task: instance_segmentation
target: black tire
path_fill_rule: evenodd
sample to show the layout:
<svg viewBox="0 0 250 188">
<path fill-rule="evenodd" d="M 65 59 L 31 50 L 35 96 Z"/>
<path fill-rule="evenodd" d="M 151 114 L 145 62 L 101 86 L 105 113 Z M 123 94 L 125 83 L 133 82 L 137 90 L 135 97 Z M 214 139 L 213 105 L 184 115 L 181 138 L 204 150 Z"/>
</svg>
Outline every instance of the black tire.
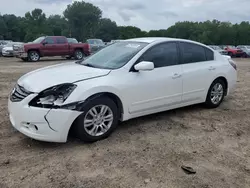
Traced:
<svg viewBox="0 0 250 188">
<path fill-rule="evenodd" d="M 29 51 L 28 54 L 28 60 L 34 62 L 36 62 L 40 60 L 40 55 L 38 51 L 32 50 L 33 51 Z"/>
<path fill-rule="evenodd" d="M 226 83 L 221 79 L 216 79 L 211 85 L 208 91 L 205 103 L 205 106 L 208 108 L 217 108 L 222 102 L 226 94 Z M 223 91 L 222 96 L 218 103 L 214 103 L 211 98 L 211 94 L 213 90 L 213 89 L 216 84 L 220 84 L 222 87 Z"/>
<path fill-rule="evenodd" d="M 249 57 L 248 56 L 247 53 L 243 53 L 242 57 L 245 58 Z"/>
<path fill-rule="evenodd" d="M 231 57 L 233 57 L 233 53 L 232 52 L 228 52 L 228 55 Z"/>
<path fill-rule="evenodd" d="M 27 62 L 28 60 L 28 58 L 22 58 L 21 57 L 22 61 Z"/>
<path fill-rule="evenodd" d="M 107 138 L 115 129 L 117 126 L 119 118 L 118 108 L 114 101 L 108 97 L 101 97 L 88 101 L 83 108 L 83 112 L 84 111 L 76 120 L 74 126 L 74 131 L 76 136 L 81 140 L 85 142 L 93 142 Z M 99 136 L 93 136 L 88 133 L 87 132 L 84 127 L 84 123 L 85 117 L 87 117 L 88 112 L 94 107 L 99 105 L 103 105 L 108 106 L 111 110 L 113 114 L 113 121 L 109 129 L 103 134 Z"/>
<path fill-rule="evenodd" d="M 75 50 L 74 54 L 74 58 L 77 60 L 79 60 L 83 59 L 85 55 L 82 50 Z"/>
</svg>

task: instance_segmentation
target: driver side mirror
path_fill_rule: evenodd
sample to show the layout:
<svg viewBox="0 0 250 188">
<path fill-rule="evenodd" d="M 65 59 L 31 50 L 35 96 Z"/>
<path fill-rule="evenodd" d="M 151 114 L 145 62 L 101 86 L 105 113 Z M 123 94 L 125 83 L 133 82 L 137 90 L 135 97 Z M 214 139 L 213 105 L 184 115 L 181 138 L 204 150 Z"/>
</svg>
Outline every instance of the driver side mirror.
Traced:
<svg viewBox="0 0 250 188">
<path fill-rule="evenodd" d="M 141 61 L 141 62 L 135 65 L 134 68 L 135 70 L 140 71 L 150 71 L 154 69 L 154 63 L 153 62 L 145 61 Z"/>
<path fill-rule="evenodd" d="M 48 44 L 48 42 L 44 41 L 41 43 L 44 45 Z"/>
</svg>

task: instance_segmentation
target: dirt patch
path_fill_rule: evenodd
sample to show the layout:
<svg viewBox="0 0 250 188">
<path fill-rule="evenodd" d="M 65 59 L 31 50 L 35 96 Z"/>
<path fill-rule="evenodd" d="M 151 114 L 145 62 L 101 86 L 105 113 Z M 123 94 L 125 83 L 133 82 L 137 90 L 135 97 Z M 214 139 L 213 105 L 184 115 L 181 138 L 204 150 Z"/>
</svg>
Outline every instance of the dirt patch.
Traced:
<svg viewBox="0 0 250 188">
<path fill-rule="evenodd" d="M 250 60 L 237 60 L 239 72 L 239 78 L 236 91 L 225 99 L 224 103 L 217 109 L 209 110 L 197 105 L 139 118 L 122 123 L 110 138 L 91 144 L 85 144 L 73 138 L 65 144 L 46 143 L 33 140 L 14 130 L 10 124 L 7 113 L 7 96 L 18 78 L 26 72 L 45 66 L 54 64 L 61 61 L 44 61 L 37 63 L 23 63 L 13 58 L 0 58 L 0 174 L 0 187 L 55 187 L 90 188 L 103 187 L 107 188 L 146 187 L 158 188 L 162 187 L 205 188 L 230 188 L 245 188 L 250 187 L 250 118 L 249 114 L 250 104 Z M 191 166 L 197 174 L 188 175 L 181 169 L 182 165 Z"/>
</svg>

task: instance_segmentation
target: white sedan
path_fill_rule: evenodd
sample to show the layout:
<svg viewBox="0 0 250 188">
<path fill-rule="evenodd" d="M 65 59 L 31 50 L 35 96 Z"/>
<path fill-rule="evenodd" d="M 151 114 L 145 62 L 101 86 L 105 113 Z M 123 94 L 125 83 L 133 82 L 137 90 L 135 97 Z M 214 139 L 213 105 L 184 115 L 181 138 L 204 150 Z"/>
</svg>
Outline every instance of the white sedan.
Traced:
<svg viewBox="0 0 250 188">
<path fill-rule="evenodd" d="M 21 77 L 10 95 L 8 103 L 10 121 L 15 128 L 29 137 L 39 140 L 53 142 L 66 142 L 70 129 L 75 130 L 76 136 L 85 142 L 93 142 L 108 137 L 115 129 L 119 121 L 124 121 L 141 116 L 199 103 L 205 103 L 207 107 L 212 108 L 218 107 L 226 96 L 230 93 L 236 84 L 237 76 L 236 65 L 230 57 L 222 55 L 210 48 L 202 44 L 188 40 L 168 38 L 137 38 L 119 42 L 105 48 L 84 60 L 56 65 L 36 70 Z"/>
</svg>

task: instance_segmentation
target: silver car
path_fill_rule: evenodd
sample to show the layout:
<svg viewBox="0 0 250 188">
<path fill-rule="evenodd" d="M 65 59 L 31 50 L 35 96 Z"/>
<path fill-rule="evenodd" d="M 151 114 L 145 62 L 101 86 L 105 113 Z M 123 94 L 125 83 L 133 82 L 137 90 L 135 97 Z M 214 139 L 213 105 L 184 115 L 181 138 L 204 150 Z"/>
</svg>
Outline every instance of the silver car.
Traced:
<svg viewBox="0 0 250 188">
<path fill-rule="evenodd" d="M 240 49 L 244 52 L 245 52 L 246 56 L 249 57 L 250 57 L 250 46 L 244 45 L 240 45 L 235 48 Z"/>
<path fill-rule="evenodd" d="M 228 52 L 225 50 L 224 50 L 218 46 L 214 45 L 208 45 L 208 46 L 217 51 L 223 55 L 228 55 Z"/>
<path fill-rule="evenodd" d="M 88 38 L 87 43 L 90 45 L 91 53 L 94 53 L 105 47 L 105 46 L 104 42 L 100 39 L 89 39 Z"/>
</svg>

